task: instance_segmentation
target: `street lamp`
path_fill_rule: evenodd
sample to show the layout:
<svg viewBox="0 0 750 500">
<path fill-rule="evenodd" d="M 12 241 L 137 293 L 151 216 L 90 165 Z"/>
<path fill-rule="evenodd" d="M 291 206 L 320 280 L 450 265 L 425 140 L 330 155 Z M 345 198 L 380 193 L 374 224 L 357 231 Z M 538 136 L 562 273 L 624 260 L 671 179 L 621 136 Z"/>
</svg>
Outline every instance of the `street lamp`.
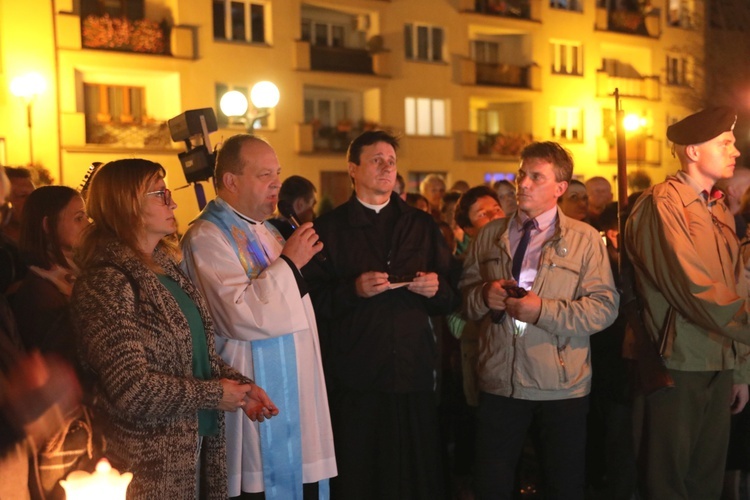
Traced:
<svg viewBox="0 0 750 500">
<path fill-rule="evenodd" d="M 636 162 L 639 167 L 642 159 L 645 161 L 645 154 L 642 154 L 642 146 L 643 146 L 645 130 L 647 125 L 647 120 L 645 117 L 634 114 L 627 114 L 623 120 L 623 125 L 626 132 L 632 132 L 637 134 L 636 137 L 637 151 Z"/>
<path fill-rule="evenodd" d="M 249 130 L 260 128 L 262 120 L 270 115 L 270 110 L 278 104 L 280 98 L 280 94 L 276 85 L 269 81 L 262 81 L 255 84 L 251 90 L 250 94 L 250 98 L 254 108 L 248 113 L 248 102 L 246 97 L 243 93 L 234 90 L 226 92 L 220 99 L 220 109 L 230 120 L 230 124 L 234 121 L 244 123 Z"/>
<path fill-rule="evenodd" d="M 27 125 L 29 132 L 29 166 L 34 164 L 33 148 L 32 117 L 33 102 L 36 96 L 42 93 L 46 90 L 46 81 L 39 73 L 33 72 L 27 74 L 15 77 L 10 84 L 10 90 L 13 95 L 20 98 L 25 102 L 27 110 Z"/>
</svg>

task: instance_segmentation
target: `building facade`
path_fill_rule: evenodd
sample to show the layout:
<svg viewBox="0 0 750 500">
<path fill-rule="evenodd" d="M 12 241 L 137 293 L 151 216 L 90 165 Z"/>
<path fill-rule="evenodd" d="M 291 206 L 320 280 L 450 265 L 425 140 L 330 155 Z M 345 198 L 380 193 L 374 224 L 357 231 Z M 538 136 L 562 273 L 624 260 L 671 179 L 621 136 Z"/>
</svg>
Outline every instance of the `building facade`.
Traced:
<svg viewBox="0 0 750 500">
<path fill-rule="evenodd" d="M 91 162 L 142 155 L 166 166 L 171 189 L 186 185 L 178 155 L 186 146 L 171 140 L 165 121 L 189 109 L 216 108 L 219 130 L 211 136 L 214 144 L 246 127 L 218 111 L 219 98 L 230 89 L 247 94 L 256 81 L 274 81 L 282 98 L 257 131 L 276 148 L 283 168 L 282 177 L 297 173 L 310 179 L 337 204 L 350 192 L 344 152 L 350 139 L 365 128 L 388 128 L 403 137 L 398 166 L 412 190 L 427 172 L 445 172 L 449 184 L 462 178 L 472 184 L 514 176 L 518 152 L 530 140 L 559 140 L 574 153 L 578 176 L 615 178 L 613 89 L 619 87 L 626 113 L 636 118 L 627 139 L 629 168 L 644 168 L 656 182 L 677 168 L 665 139 L 666 126 L 701 105 L 704 40 L 703 2 L 687 0 L 403 0 L 25 0 L 0 0 L 0 162 L 7 164 L 42 164 L 61 183 L 77 187 Z M 29 71 L 41 74 L 47 88 L 30 100 L 12 95 L 9 83 Z M 198 210 L 191 188 L 175 191 L 180 221 L 185 225 Z"/>
</svg>

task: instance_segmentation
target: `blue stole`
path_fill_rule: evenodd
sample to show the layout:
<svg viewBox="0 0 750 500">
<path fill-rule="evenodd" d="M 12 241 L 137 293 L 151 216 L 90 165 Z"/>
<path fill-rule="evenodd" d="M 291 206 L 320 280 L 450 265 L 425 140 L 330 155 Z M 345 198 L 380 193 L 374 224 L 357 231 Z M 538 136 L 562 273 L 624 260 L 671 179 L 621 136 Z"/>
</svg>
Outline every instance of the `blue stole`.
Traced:
<svg viewBox="0 0 750 500">
<path fill-rule="evenodd" d="M 303 481 L 299 397 L 295 346 L 293 336 L 288 334 L 280 337 L 251 341 L 255 378 L 255 382 L 263 388 L 280 409 L 279 415 L 259 425 L 265 494 L 267 499 L 290 500 L 303 500 Z M 271 263 L 262 246 L 253 232 L 244 230 L 247 223 L 221 198 L 210 201 L 198 218 L 214 223 L 225 235 L 233 247 L 248 277 L 253 280 Z M 267 228 L 283 246 L 284 239 L 272 225 Z M 321 500 L 327 500 L 328 495 L 321 495 L 329 489 L 320 482 Z"/>
</svg>

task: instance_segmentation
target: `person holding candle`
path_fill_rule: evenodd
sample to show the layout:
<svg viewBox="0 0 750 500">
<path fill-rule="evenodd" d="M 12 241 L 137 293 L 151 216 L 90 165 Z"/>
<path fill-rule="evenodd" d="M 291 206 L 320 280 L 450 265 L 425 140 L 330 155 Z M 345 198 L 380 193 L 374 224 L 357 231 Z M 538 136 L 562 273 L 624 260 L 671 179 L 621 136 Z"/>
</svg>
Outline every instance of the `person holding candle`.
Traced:
<svg viewBox="0 0 750 500">
<path fill-rule="evenodd" d="M 105 454 L 116 469 L 134 473 L 127 498 L 196 498 L 225 499 L 227 495 L 224 412 L 242 408 L 251 420 L 263 421 L 279 412 L 263 390 L 221 360 L 214 350 L 214 326 L 202 297 L 178 267 L 176 247 L 170 237 L 177 229 L 174 213 L 176 206 L 164 181 L 165 170 L 161 165 L 140 158 L 112 161 L 95 172 L 88 195 L 88 213 L 93 222 L 84 233 L 78 258 L 82 272 L 74 288 L 71 304 L 82 363 L 95 380 L 95 413 L 107 444 Z"/>
</svg>

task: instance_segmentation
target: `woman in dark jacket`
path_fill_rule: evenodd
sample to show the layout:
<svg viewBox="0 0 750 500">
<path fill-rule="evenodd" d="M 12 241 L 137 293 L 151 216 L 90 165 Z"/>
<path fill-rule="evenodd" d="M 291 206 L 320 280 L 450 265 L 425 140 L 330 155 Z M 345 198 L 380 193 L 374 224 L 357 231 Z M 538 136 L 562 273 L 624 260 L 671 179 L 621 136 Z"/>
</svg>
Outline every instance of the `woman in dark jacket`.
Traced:
<svg viewBox="0 0 750 500">
<path fill-rule="evenodd" d="M 178 267 L 176 249 L 170 238 L 177 228 L 174 212 L 176 206 L 164 181 L 165 170 L 158 164 L 139 158 L 109 162 L 95 173 L 88 193 L 87 208 L 93 223 L 84 233 L 79 260 L 83 272 L 73 290 L 72 309 L 82 362 L 95 379 L 96 393 L 95 407 L 107 442 L 106 455 L 119 470 L 135 474 L 128 491 L 128 499 L 227 498 L 223 411 L 243 409 L 250 419 L 263 420 L 279 412 L 262 389 L 223 362 L 214 349 L 214 327 L 203 299 Z"/>
<path fill-rule="evenodd" d="M 21 222 L 19 247 L 24 259 L 29 266 L 29 270 L 20 287 L 11 300 L 13 311 L 26 348 L 60 354 L 72 363 L 76 360 L 75 340 L 69 322 L 68 304 L 78 269 L 73 260 L 73 254 L 79 243 L 82 231 L 89 225 L 83 200 L 76 190 L 65 186 L 43 186 L 31 193 L 27 199 Z"/>
</svg>

